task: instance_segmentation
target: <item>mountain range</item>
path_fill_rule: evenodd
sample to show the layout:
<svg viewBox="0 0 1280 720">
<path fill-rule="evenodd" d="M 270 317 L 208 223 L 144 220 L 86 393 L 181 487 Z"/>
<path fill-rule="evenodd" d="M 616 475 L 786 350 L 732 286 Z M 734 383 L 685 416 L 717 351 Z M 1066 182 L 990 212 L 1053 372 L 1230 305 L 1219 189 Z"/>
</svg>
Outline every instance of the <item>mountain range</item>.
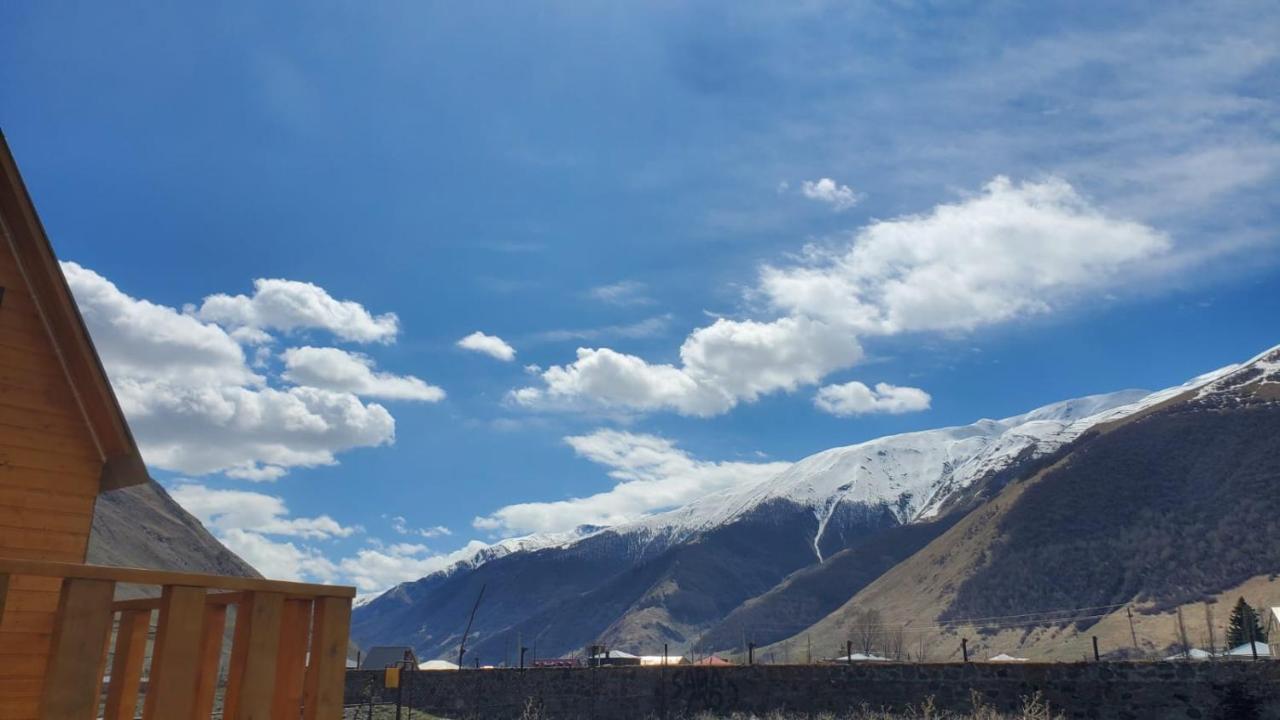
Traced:
<svg viewBox="0 0 1280 720">
<path fill-rule="evenodd" d="M 445 570 L 402 584 L 356 608 L 352 637 L 362 645 L 411 643 L 423 658 L 456 658 L 464 626 L 482 587 L 485 593 L 468 640 L 468 662 L 504 663 L 524 644 L 540 658 L 579 654 L 592 643 L 640 654 L 738 652 L 749 642 L 775 653 L 810 652 L 815 636 L 826 646 L 852 635 L 869 613 L 910 630 L 918 652 L 963 632 L 975 636 L 975 648 L 1076 652 L 1063 638 L 1118 622 L 1097 612 L 1048 615 L 1053 621 L 1033 629 L 975 624 L 968 619 L 1087 608 L 1136 609 L 1159 627 L 1181 606 L 1239 590 L 1273 592 L 1269 574 L 1280 562 L 1280 492 L 1280 348 L 1159 392 L 1128 390 L 1055 403 L 1018 416 L 886 437 L 816 453 L 763 482 L 746 484 L 631 523 L 502 541 Z M 1153 633 L 1146 650 L 1157 651 L 1163 641 Z"/>
</svg>

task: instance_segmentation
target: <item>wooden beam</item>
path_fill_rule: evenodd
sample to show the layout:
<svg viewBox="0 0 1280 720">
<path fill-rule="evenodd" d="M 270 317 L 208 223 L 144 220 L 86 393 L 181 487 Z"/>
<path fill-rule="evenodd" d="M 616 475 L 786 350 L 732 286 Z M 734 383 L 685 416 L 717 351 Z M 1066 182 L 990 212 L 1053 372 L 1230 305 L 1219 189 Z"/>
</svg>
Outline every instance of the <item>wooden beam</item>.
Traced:
<svg viewBox="0 0 1280 720">
<path fill-rule="evenodd" d="M 311 651 L 304 692 L 304 720 L 340 720 L 343 714 L 344 682 L 351 612 L 351 600 L 339 598 L 318 598 L 315 602 L 312 626 Z"/>
<path fill-rule="evenodd" d="M 0 558 L 0 572 L 14 575 L 111 580 L 115 582 L 148 585 L 175 585 L 213 589 L 276 593 L 285 595 L 354 598 L 356 588 L 349 586 L 337 586 L 230 576 L 175 572 L 45 561 L 36 561 L 12 558 Z"/>
<path fill-rule="evenodd" d="M 273 702 L 273 690 L 276 674 L 281 626 L 285 599 L 283 593 L 255 592 L 247 596 L 244 602 L 237 606 L 236 628 L 224 706 L 224 720 L 270 720 Z"/>
<path fill-rule="evenodd" d="M 200 663 L 201 671 L 198 676 L 194 697 L 194 718 L 210 718 L 213 709 L 220 667 L 222 646 L 227 614 L 227 604 L 212 604 L 206 600 L 205 616 L 200 649 Z"/>
<path fill-rule="evenodd" d="M 144 705 L 143 720 L 165 720 L 191 717 L 197 678 L 202 670 L 200 660 L 205 591 L 201 588 L 178 586 L 166 586 L 163 591 L 157 626 L 157 632 L 152 659 L 150 677 Z"/>
<path fill-rule="evenodd" d="M 286 600 L 284 605 L 276 670 L 273 709 L 273 717 L 284 718 L 298 718 L 301 708 L 313 603 L 308 600 Z"/>
<path fill-rule="evenodd" d="M 111 604 L 115 583 L 109 580 L 70 578 L 63 583 L 59 598 L 57 620 L 44 679 L 41 716 L 45 720 L 81 720 L 96 717 L 106 649 L 112 626 Z"/>
<path fill-rule="evenodd" d="M 146 643 L 152 614 L 150 610 L 125 610 L 121 614 L 116 636 L 115 650 L 112 663 L 103 720 L 134 720 L 145 656 Z"/>
</svg>

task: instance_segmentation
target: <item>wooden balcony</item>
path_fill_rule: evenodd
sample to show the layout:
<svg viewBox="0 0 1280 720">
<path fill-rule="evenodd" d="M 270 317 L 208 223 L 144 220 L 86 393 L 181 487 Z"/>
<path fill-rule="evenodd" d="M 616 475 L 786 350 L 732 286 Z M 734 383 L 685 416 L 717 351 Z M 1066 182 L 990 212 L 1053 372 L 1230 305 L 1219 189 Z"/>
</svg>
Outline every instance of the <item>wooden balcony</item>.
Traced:
<svg viewBox="0 0 1280 720">
<path fill-rule="evenodd" d="M 23 614 L 22 600 L 33 592 L 58 593 L 57 611 L 51 628 L 31 633 L 30 642 L 49 644 L 44 668 L 30 668 L 30 682 L 0 688 L 0 716 L 15 717 L 4 710 L 6 701 L 19 704 L 23 690 L 41 720 L 133 720 L 140 706 L 144 720 L 211 718 L 217 697 L 226 720 L 263 720 L 276 719 L 337 720 L 342 717 L 342 697 L 353 588 L 245 578 L 0 558 L 0 625 Z M 159 598 L 114 601 L 117 583 L 159 588 Z M 0 643 L 23 642 L 22 633 L 0 634 Z M 151 648 L 147 682 L 143 682 L 149 643 Z M 223 647 L 231 624 L 229 658 Z M 0 649 L 0 663 L 11 659 Z"/>
</svg>

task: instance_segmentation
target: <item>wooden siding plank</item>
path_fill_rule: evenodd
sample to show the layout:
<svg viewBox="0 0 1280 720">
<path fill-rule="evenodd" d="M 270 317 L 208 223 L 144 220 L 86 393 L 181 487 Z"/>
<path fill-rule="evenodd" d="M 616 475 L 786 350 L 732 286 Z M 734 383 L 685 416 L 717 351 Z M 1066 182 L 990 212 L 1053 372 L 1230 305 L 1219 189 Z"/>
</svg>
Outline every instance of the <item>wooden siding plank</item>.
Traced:
<svg viewBox="0 0 1280 720">
<path fill-rule="evenodd" d="M 145 659 L 146 644 L 152 615 L 151 611 L 132 610 L 121 612 L 112 662 L 103 720 L 134 720 Z"/>
<path fill-rule="evenodd" d="M 197 677 L 201 669 L 199 665 L 201 634 L 204 618 L 204 589 L 194 587 L 164 586 L 157 624 L 157 632 L 143 714 L 144 720 L 164 720 L 191 717 Z"/>
<path fill-rule="evenodd" d="M 308 667 L 304 697 L 304 720 L 340 720 L 343 712 L 344 679 L 351 612 L 351 600 L 343 598 L 317 598 L 313 614 L 310 662 Z"/>
<path fill-rule="evenodd" d="M 33 550 L 75 554 L 82 556 L 87 544 L 87 533 L 71 533 L 42 530 L 0 527 L 0 547 L 12 550 Z"/>
<path fill-rule="evenodd" d="M 0 626 L 4 626 L 5 612 L 7 602 L 7 598 L 10 588 L 11 576 L 6 573 L 0 573 Z"/>
<path fill-rule="evenodd" d="M 71 475 L 44 470 L 40 470 L 0 464 L 0 486 L 19 489 L 43 489 L 83 497 L 96 497 L 97 493 L 99 475 Z"/>
<path fill-rule="evenodd" d="M 17 508 L 0 505 L 0 526 L 13 529 L 37 530 L 88 535 L 91 529 L 92 521 L 91 515 L 70 514 L 27 508 Z"/>
<path fill-rule="evenodd" d="M 232 653 L 227 692 L 225 697 L 224 716 L 227 720 L 271 720 L 274 687 L 284 602 L 284 595 L 280 593 L 253 592 L 237 608 L 236 630 Z"/>
<path fill-rule="evenodd" d="M 82 720 L 96 716 L 106 645 L 110 636 L 112 621 L 111 603 L 115 585 L 113 581 L 70 578 L 64 582 L 58 606 L 58 621 L 51 644 L 41 704 L 41 716 L 47 720 Z"/>
<path fill-rule="evenodd" d="M 0 506 L 18 509 L 29 509 L 39 511 L 49 511 L 82 516 L 91 518 L 94 510 L 94 497 L 77 496 L 54 492 L 47 489 L 12 488 L 0 486 Z"/>
</svg>

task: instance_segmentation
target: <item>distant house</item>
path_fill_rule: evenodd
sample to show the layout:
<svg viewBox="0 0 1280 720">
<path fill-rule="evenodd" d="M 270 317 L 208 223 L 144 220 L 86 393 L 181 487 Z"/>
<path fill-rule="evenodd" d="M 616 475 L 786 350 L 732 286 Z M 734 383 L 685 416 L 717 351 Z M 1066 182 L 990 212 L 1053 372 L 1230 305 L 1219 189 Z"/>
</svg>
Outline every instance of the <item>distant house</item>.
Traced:
<svg viewBox="0 0 1280 720">
<path fill-rule="evenodd" d="M 379 670 L 389 667 L 402 667 L 404 663 L 409 662 L 415 669 L 419 665 L 416 655 L 410 646 L 375 646 L 365 655 L 360 664 L 360 670 Z"/>
<path fill-rule="evenodd" d="M 735 664 L 730 661 L 715 655 L 711 655 L 696 661 L 692 664 L 700 666 L 727 666 Z"/>
</svg>

